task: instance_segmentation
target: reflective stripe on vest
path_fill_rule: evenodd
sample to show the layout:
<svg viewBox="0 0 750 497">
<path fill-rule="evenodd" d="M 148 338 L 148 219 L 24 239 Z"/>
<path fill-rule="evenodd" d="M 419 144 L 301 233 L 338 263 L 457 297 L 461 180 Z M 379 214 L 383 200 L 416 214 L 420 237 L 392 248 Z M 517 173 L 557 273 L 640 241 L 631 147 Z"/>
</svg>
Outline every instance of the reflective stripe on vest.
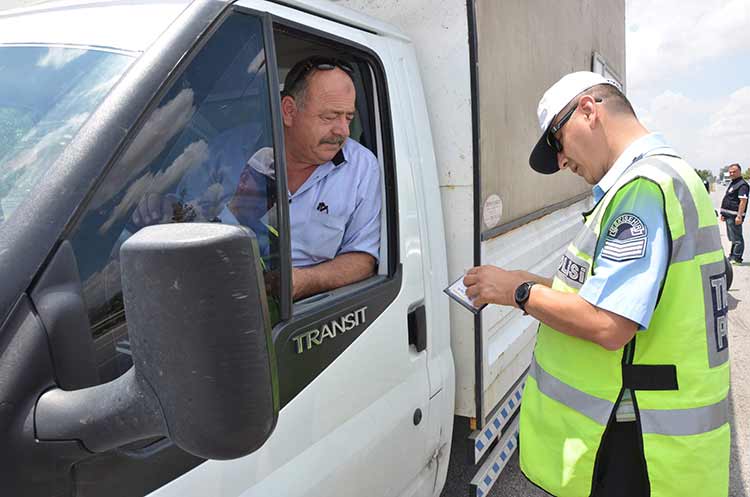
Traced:
<svg viewBox="0 0 750 497">
<path fill-rule="evenodd" d="M 651 409 L 643 409 L 639 410 L 642 433 L 675 436 L 682 436 L 697 435 L 715 430 L 729 422 L 728 405 L 728 399 L 724 398 L 720 402 L 707 406 L 688 409 L 657 410 Z"/>
<path fill-rule="evenodd" d="M 529 375 L 536 380 L 539 390 L 549 397 L 571 408 L 595 421 L 600 424 L 605 425 L 607 424 L 614 406 L 614 403 L 594 396 L 570 386 L 551 375 L 542 368 L 538 363 L 533 355 Z"/>
<path fill-rule="evenodd" d="M 639 411 L 643 433 L 678 436 L 695 435 L 714 430 L 729 421 L 727 398 L 715 404 L 689 409 L 667 409 L 663 410 L 643 409 Z M 614 403 L 591 395 L 564 383 L 544 370 L 533 356 L 529 375 L 536 380 L 539 390 L 549 397 L 584 415 L 602 425 L 606 425 L 614 408 Z"/>
<path fill-rule="evenodd" d="M 691 193 L 682 179 L 676 171 L 667 164 L 659 161 L 651 166 L 672 178 L 674 190 L 682 210 L 686 234 L 672 241 L 672 257 L 671 262 L 675 263 L 689 261 L 698 255 L 722 249 L 721 245 L 718 224 L 699 228 L 699 216 Z"/>
</svg>

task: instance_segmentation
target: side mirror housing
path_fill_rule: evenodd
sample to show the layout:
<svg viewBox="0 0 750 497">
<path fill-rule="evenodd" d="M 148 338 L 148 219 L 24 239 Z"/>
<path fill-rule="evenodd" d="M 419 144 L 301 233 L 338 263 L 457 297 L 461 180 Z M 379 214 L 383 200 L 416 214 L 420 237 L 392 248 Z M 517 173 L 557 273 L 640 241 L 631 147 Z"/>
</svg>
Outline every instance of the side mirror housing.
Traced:
<svg viewBox="0 0 750 497">
<path fill-rule="evenodd" d="M 124 300 L 134 365 L 128 373 L 108 384 L 69 392 L 56 389 L 43 394 L 37 405 L 36 418 L 39 439 L 49 440 L 78 439 L 91 451 L 100 452 L 137 440 L 157 435 L 167 436 L 180 448 L 197 456 L 212 459 L 232 459 L 251 453 L 260 447 L 274 430 L 279 410 L 277 381 L 268 310 L 257 245 L 253 233 L 244 228 L 219 224 L 184 223 L 153 226 L 142 229 L 123 244 L 121 251 L 121 268 Z"/>
</svg>

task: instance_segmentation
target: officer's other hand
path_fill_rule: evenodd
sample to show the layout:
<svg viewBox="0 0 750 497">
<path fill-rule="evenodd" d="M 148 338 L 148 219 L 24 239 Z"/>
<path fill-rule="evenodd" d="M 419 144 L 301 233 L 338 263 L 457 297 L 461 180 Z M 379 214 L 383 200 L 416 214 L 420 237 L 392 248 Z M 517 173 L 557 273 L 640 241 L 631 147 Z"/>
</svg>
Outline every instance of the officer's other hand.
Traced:
<svg viewBox="0 0 750 497">
<path fill-rule="evenodd" d="M 176 207 L 180 205 L 179 199 L 173 194 L 168 194 L 148 193 L 142 197 L 132 215 L 132 222 L 135 227 L 140 228 L 153 225 L 172 222 Z"/>
<path fill-rule="evenodd" d="M 742 217 L 738 216 L 735 219 L 735 225 L 740 225 L 742 222 Z"/>
<path fill-rule="evenodd" d="M 725 222 L 725 217 L 722 215 L 720 215 L 720 220 L 721 222 Z"/>
<path fill-rule="evenodd" d="M 521 273 L 517 271 L 508 271 L 498 267 L 489 265 L 471 268 L 466 274 L 463 281 L 467 289 L 466 293 L 468 297 L 472 299 L 473 303 L 478 306 L 488 303 L 511 306 L 515 306 L 514 294 L 517 287 L 525 281 Z"/>
</svg>

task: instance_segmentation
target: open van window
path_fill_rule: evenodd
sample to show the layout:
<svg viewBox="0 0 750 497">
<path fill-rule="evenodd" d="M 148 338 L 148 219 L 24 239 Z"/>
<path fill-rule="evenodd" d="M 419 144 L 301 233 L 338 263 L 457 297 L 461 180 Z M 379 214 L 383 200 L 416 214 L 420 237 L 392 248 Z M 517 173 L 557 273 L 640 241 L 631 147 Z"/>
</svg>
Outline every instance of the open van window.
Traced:
<svg viewBox="0 0 750 497">
<path fill-rule="evenodd" d="M 31 195 L 37 185 L 92 113 L 128 68 L 133 58 L 125 54 L 77 47 L 37 46 L 0 46 L 0 227 L 12 214 L 18 205 Z"/>
<path fill-rule="evenodd" d="M 345 45 L 310 32 L 305 32 L 291 26 L 278 24 L 273 28 L 281 95 L 282 99 L 296 88 L 286 88 L 287 84 L 297 86 L 298 81 L 315 72 L 324 72 L 342 66 L 354 84 L 355 94 L 355 110 L 349 124 L 348 138 L 342 149 L 344 161 L 339 176 L 343 176 L 347 167 L 351 176 L 356 168 L 363 169 L 366 155 L 372 158 L 368 165 L 376 172 L 369 179 L 375 186 L 366 188 L 361 181 L 358 188 L 345 188 L 348 197 L 353 197 L 357 191 L 368 191 L 360 203 L 373 205 L 380 211 L 379 218 L 378 240 L 374 247 L 361 244 L 339 244 L 335 254 L 356 250 L 372 255 L 377 261 L 375 274 L 384 278 L 392 274 L 389 246 L 392 241 L 389 233 L 395 226 L 389 226 L 389 213 L 395 209 L 387 195 L 387 184 L 393 180 L 393 163 L 385 143 L 383 127 L 388 121 L 382 77 L 378 70 L 378 63 L 356 47 Z M 320 234 L 310 237 L 310 233 L 322 231 L 306 222 L 295 230 L 295 217 L 300 218 L 304 214 L 290 210 L 292 255 L 292 266 L 304 265 L 304 261 L 294 260 L 295 246 L 305 246 L 305 238 L 317 238 L 316 244 L 320 242 Z M 323 299 L 357 291 L 370 280 L 366 279 L 342 287 L 311 295 L 295 303 L 295 314 L 302 313 Z M 331 206 L 331 202 L 325 202 L 323 208 Z M 291 167 L 287 163 L 287 177 Z M 334 194 L 331 200 L 335 202 L 337 198 Z"/>
</svg>

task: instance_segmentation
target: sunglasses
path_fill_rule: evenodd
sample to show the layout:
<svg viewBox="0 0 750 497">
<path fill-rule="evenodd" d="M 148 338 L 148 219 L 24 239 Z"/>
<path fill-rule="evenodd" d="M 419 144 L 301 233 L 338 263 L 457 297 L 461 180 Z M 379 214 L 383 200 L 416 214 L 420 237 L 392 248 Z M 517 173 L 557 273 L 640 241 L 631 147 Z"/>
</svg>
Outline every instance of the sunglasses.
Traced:
<svg viewBox="0 0 750 497">
<path fill-rule="evenodd" d="M 295 65 L 286 77 L 283 92 L 286 95 L 291 95 L 298 85 L 312 69 L 327 71 L 339 68 L 347 73 L 351 77 L 353 77 L 354 69 L 350 64 L 343 60 L 335 58 L 319 57 L 312 57 Z"/>
<path fill-rule="evenodd" d="M 578 101 L 569 111 L 565 113 L 558 123 L 554 126 L 550 127 L 547 133 L 546 141 L 549 146 L 556 150 L 556 152 L 561 152 L 563 149 L 563 145 L 555 136 L 564 125 L 572 116 L 578 106 Z M 595 103 L 600 103 L 604 100 L 601 98 L 595 98 Z"/>
</svg>

